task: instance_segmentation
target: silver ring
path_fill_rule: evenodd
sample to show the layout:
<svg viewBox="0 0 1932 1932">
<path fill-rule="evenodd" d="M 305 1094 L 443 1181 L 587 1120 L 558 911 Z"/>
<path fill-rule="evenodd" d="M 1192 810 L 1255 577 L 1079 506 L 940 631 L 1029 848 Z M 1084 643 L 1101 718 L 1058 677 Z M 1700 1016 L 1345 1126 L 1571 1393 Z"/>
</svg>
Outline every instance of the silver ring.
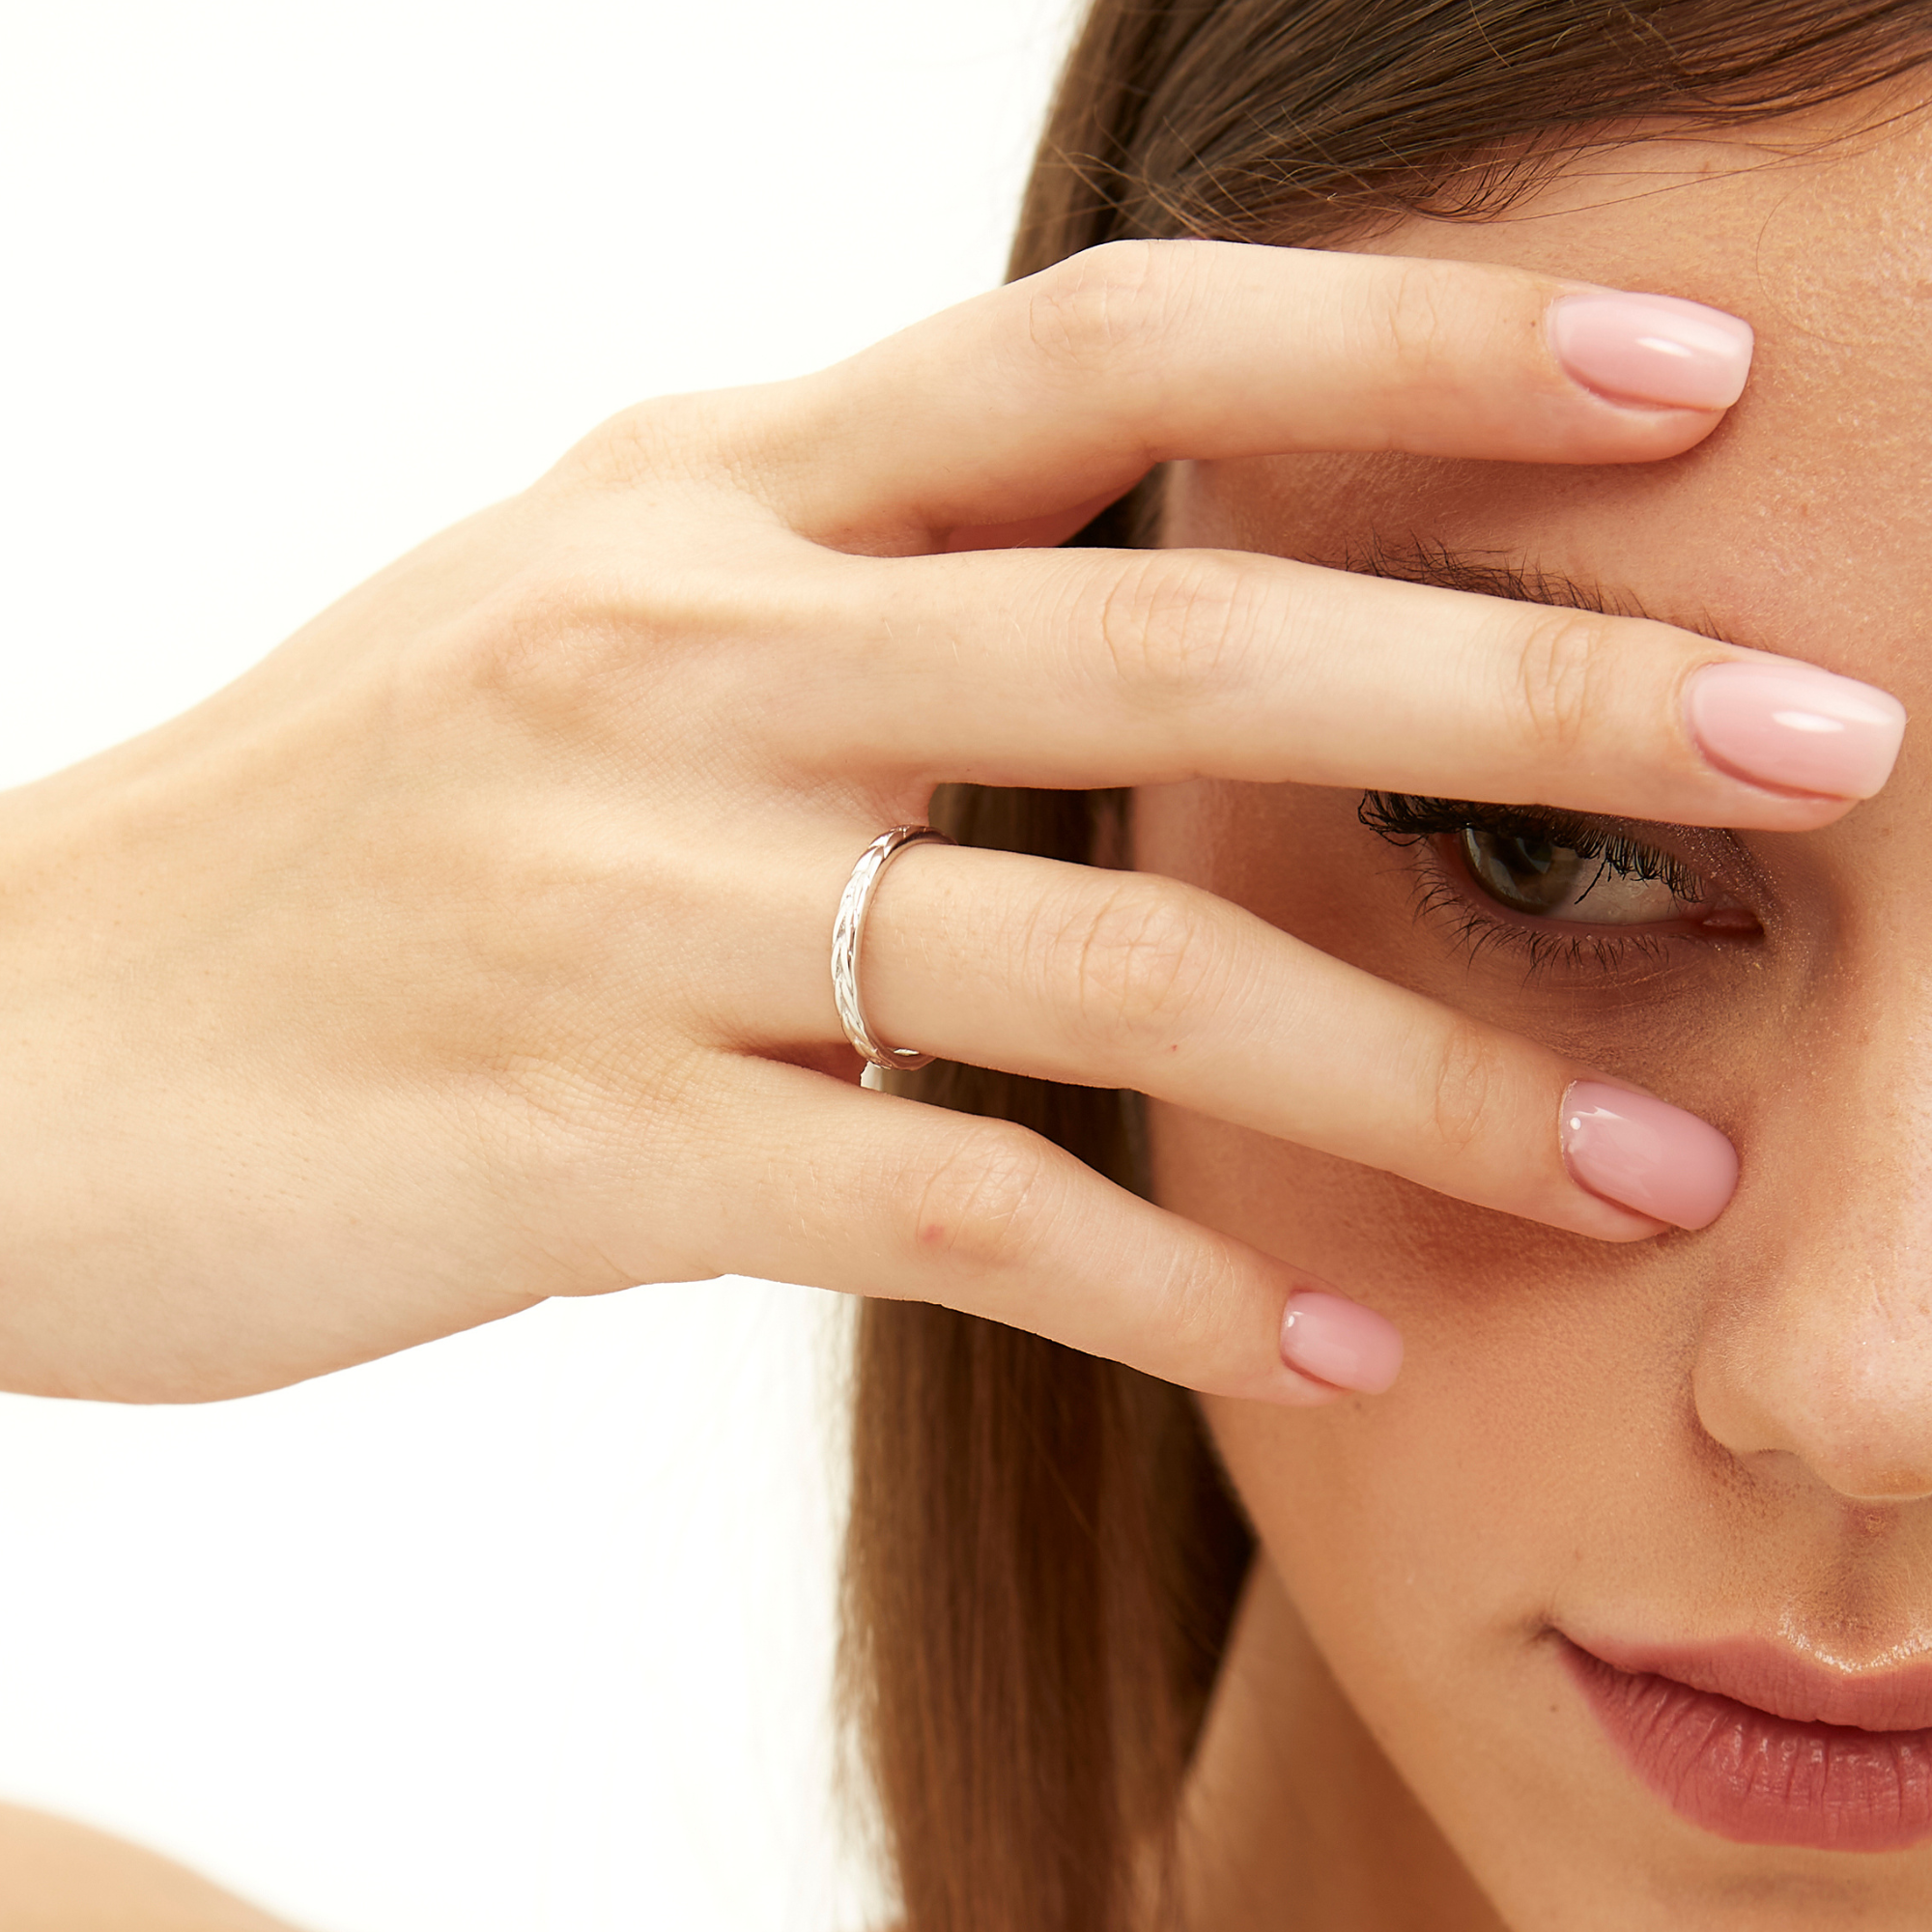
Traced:
<svg viewBox="0 0 1932 1932">
<path fill-rule="evenodd" d="M 913 1049 L 884 1047 L 872 1035 L 865 1018 L 859 991 L 859 959 L 871 901 L 879 877 L 891 859 L 908 846 L 921 842 L 955 843 L 948 835 L 928 825 L 894 827 L 867 846 L 853 868 L 840 897 L 834 928 L 831 962 L 834 996 L 841 1025 L 852 1047 L 874 1067 L 911 1071 L 929 1064 L 933 1056 Z"/>
</svg>

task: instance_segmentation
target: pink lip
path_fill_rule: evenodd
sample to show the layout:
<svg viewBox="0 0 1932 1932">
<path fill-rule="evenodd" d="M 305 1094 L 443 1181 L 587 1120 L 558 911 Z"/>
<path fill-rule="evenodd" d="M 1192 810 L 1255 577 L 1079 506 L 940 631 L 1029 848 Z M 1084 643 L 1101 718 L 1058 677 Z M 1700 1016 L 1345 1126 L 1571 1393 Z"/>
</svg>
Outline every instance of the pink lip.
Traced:
<svg viewBox="0 0 1932 1932">
<path fill-rule="evenodd" d="M 1932 1664 L 1847 1678 L 1767 1644 L 1746 1641 L 1701 1646 L 1639 1646 L 1594 1640 L 1588 1649 L 1566 1639 L 1564 1659 L 1603 1726 L 1643 1781 L 1686 1819 L 1733 1841 L 1851 1851 L 1896 1851 L 1932 1837 Z"/>
</svg>

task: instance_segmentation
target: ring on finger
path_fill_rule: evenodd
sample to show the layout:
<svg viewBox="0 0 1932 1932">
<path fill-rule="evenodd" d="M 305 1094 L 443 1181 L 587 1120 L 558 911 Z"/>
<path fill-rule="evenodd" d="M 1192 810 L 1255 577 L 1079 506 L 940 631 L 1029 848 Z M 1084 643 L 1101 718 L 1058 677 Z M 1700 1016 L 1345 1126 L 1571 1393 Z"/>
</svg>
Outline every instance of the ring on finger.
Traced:
<svg viewBox="0 0 1932 1932">
<path fill-rule="evenodd" d="M 887 1047 L 875 1038 L 866 1019 L 859 989 L 859 964 L 865 930 L 877 882 L 891 859 L 910 845 L 923 842 L 955 843 L 946 834 L 928 825 L 906 825 L 890 829 L 867 846 L 853 868 L 842 893 L 835 921 L 831 960 L 834 996 L 841 1025 L 851 1045 L 870 1065 L 885 1069 L 914 1070 L 929 1064 L 933 1056 L 915 1049 Z"/>
</svg>

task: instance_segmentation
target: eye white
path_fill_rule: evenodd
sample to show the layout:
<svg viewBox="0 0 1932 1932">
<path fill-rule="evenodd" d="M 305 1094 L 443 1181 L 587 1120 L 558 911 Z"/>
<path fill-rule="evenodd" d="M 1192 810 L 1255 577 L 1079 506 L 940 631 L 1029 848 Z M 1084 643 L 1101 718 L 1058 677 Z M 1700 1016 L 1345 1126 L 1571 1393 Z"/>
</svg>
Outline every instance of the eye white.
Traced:
<svg viewBox="0 0 1932 1932">
<path fill-rule="evenodd" d="M 1489 897 L 1525 918 L 1559 923 L 1634 925 L 1665 923 L 1680 916 L 1684 905 L 1666 882 L 1621 872 L 1603 856 L 1589 856 L 1552 842 L 1468 827 L 1458 837 L 1458 850 L 1474 885 Z"/>
</svg>

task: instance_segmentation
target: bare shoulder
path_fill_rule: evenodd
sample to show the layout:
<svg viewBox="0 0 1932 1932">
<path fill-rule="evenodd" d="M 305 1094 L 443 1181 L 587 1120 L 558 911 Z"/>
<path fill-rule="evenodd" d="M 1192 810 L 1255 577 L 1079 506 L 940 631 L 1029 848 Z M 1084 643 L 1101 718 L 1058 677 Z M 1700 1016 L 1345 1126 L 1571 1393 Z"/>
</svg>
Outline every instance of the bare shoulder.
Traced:
<svg viewBox="0 0 1932 1932">
<path fill-rule="evenodd" d="M 0 1923 L 11 1932 L 295 1932 L 293 1928 L 226 1892 L 186 1868 L 147 1850 L 69 1820 L 16 1806 L 0 1804 Z"/>
</svg>

